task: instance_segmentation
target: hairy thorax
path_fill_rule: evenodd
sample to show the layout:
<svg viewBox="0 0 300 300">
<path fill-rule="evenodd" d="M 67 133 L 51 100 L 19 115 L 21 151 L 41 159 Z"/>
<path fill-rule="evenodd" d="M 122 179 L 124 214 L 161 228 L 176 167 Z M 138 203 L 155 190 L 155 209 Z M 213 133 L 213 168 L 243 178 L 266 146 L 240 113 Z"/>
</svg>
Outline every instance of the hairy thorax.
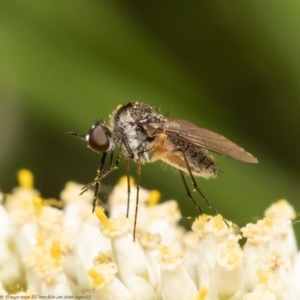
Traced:
<svg viewBox="0 0 300 300">
<path fill-rule="evenodd" d="M 147 124 L 160 124 L 164 122 L 164 117 L 156 112 L 153 108 L 142 103 L 134 102 L 136 103 L 130 103 L 119 107 L 112 113 L 110 127 L 113 133 L 115 143 L 119 145 L 122 152 L 125 157 L 132 159 L 136 161 L 146 162 L 150 162 L 150 152 L 153 147 L 153 142 L 155 138 L 156 132 L 152 131 L 146 130 Z"/>
</svg>

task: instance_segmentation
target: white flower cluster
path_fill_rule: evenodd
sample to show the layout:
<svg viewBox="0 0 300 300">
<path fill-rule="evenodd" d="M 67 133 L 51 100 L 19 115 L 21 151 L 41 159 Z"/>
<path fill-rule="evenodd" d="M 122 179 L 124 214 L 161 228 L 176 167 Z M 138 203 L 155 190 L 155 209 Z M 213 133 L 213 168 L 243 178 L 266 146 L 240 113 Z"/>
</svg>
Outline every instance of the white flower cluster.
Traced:
<svg viewBox="0 0 300 300">
<path fill-rule="evenodd" d="M 251 300 L 300 299 L 300 253 L 298 252 L 291 220 L 296 216 L 293 208 L 284 200 L 279 200 L 266 210 L 264 218 L 254 223 L 248 224 L 240 230 L 229 221 L 225 222 L 221 216 L 200 215 L 193 223 L 191 231 L 187 231 L 177 224 L 181 218 L 176 201 L 169 201 L 158 204 L 159 192 L 140 189 L 140 201 L 136 237 L 133 242 L 133 217 L 125 218 L 127 203 L 127 183 L 123 178 L 114 188 L 109 198 L 110 219 L 100 207 L 92 214 L 91 200 L 94 195 L 89 191 L 79 197 L 81 185 L 69 181 L 61 194 L 62 210 L 46 204 L 56 204 L 61 203 L 54 199 L 43 199 L 33 187 L 33 174 L 27 170 L 20 170 L 19 175 L 19 186 L 0 203 L 0 295 L 7 297 L 12 294 L 21 296 L 60 296 L 80 299 L 125 300 L 152 300 L 156 299 L 175 300 L 197 300 L 237 299 Z M 135 196 L 135 188 L 133 184 L 131 189 L 132 201 Z M 130 207 L 130 216 L 134 215 L 134 207 Z"/>
</svg>

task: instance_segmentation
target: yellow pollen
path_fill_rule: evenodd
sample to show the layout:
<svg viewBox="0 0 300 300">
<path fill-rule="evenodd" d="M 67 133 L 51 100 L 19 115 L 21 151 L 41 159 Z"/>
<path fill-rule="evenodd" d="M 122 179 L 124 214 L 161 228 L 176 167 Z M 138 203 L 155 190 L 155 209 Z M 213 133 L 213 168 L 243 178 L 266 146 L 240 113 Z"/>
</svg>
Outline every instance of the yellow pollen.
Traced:
<svg viewBox="0 0 300 300">
<path fill-rule="evenodd" d="M 159 202 L 161 195 L 161 193 L 157 190 L 151 190 L 150 193 L 148 203 L 149 206 L 154 206 Z"/>
<path fill-rule="evenodd" d="M 207 288 L 203 287 L 201 288 L 200 288 L 196 299 L 199 300 L 203 300 L 207 299 L 207 293 L 208 295 Z"/>
<path fill-rule="evenodd" d="M 18 180 L 19 186 L 23 188 L 33 188 L 33 173 L 27 169 L 20 169 L 18 172 L 17 176 Z"/>
<path fill-rule="evenodd" d="M 55 260 L 56 264 L 58 264 L 60 260 L 61 256 L 61 254 L 60 245 L 58 241 L 53 241 L 52 244 L 51 251 L 50 249 L 51 253 L 51 257 Z"/>
<path fill-rule="evenodd" d="M 90 269 L 88 270 L 88 274 L 93 280 L 95 285 L 101 285 L 105 280 L 104 276 L 100 273 L 98 272 L 94 269 Z"/>
<path fill-rule="evenodd" d="M 39 216 L 41 213 L 43 205 L 43 201 L 41 197 L 37 196 L 33 196 L 32 200 L 35 210 L 37 216 Z"/>
<path fill-rule="evenodd" d="M 111 222 L 107 216 L 106 215 L 103 209 L 104 208 L 98 207 L 95 210 L 95 214 L 98 218 L 105 229 L 112 229 L 113 226 Z"/>
</svg>

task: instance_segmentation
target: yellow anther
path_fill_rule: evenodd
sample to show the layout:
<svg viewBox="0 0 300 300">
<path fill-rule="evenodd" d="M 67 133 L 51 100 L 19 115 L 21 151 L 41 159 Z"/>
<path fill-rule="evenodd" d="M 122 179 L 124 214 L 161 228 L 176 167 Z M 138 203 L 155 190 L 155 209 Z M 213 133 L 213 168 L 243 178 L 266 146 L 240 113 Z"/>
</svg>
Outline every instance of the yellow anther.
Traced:
<svg viewBox="0 0 300 300">
<path fill-rule="evenodd" d="M 104 208 L 98 207 L 95 210 L 95 214 L 98 218 L 105 229 L 111 229 L 113 227 L 111 222 L 107 216 L 106 215 L 103 209 Z"/>
<path fill-rule="evenodd" d="M 127 183 L 127 176 L 122 176 L 119 180 L 119 184 L 122 185 L 128 184 Z M 129 183 L 130 185 L 134 185 L 135 183 L 135 181 L 133 177 L 129 176 Z"/>
<path fill-rule="evenodd" d="M 18 172 L 17 176 L 18 180 L 19 186 L 23 188 L 33 188 L 33 182 L 34 176 L 33 178 L 33 173 L 27 169 L 20 169 Z"/>
<path fill-rule="evenodd" d="M 150 193 L 148 203 L 149 206 L 153 206 L 157 204 L 159 202 L 161 195 L 161 193 L 157 190 L 151 190 Z"/>
<path fill-rule="evenodd" d="M 261 283 L 266 284 L 268 281 L 269 280 L 268 273 L 264 270 L 259 269 L 256 273 L 258 278 L 260 282 Z"/>
<path fill-rule="evenodd" d="M 96 263 L 101 264 L 105 263 L 109 263 L 113 262 L 113 258 L 112 255 L 109 254 L 105 252 L 100 252 L 96 258 L 94 260 Z"/>
<path fill-rule="evenodd" d="M 50 252 L 51 252 L 51 256 L 55 261 L 58 264 L 60 260 L 61 256 L 61 254 L 60 245 L 58 241 L 53 241 L 52 244 Z"/>
<path fill-rule="evenodd" d="M 198 295 L 196 299 L 199 300 L 203 300 L 207 299 L 207 295 L 208 293 L 207 288 L 203 287 L 202 286 L 199 290 Z"/>
<path fill-rule="evenodd" d="M 95 270 L 96 269 L 92 269 L 94 268 L 88 270 L 88 274 L 93 280 L 95 285 L 99 285 L 103 284 L 103 283 L 105 280 L 104 276 L 100 273 Z"/>
<path fill-rule="evenodd" d="M 166 255 L 170 253 L 170 248 L 167 246 L 161 246 L 159 249 L 161 253 L 161 254 Z"/>
</svg>

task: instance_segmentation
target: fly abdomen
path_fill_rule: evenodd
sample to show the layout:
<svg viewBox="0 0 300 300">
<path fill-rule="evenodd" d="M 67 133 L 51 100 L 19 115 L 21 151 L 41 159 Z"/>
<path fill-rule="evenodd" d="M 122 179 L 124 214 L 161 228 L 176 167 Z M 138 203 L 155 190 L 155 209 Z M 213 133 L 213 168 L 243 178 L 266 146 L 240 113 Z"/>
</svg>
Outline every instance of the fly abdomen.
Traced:
<svg viewBox="0 0 300 300">
<path fill-rule="evenodd" d="M 190 144 L 189 145 L 185 150 L 183 150 L 186 157 L 187 162 L 192 172 L 195 176 L 198 176 L 206 178 L 211 178 L 216 177 L 218 173 L 218 169 L 216 164 L 213 158 L 208 152 L 206 149 Z"/>
</svg>

